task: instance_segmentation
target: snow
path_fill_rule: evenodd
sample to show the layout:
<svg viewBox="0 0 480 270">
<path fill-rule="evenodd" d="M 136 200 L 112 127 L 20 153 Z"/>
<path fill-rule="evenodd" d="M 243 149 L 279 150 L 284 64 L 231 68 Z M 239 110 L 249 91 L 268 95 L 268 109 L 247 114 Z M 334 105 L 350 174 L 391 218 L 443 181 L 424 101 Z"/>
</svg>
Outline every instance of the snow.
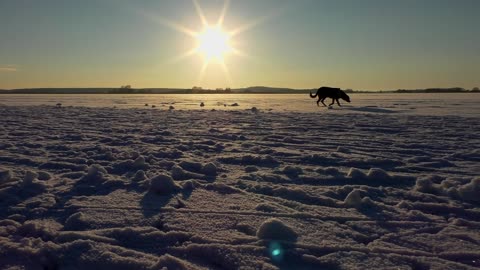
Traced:
<svg viewBox="0 0 480 270">
<path fill-rule="evenodd" d="M 426 95 L 352 95 L 352 103 L 343 107 L 319 108 L 308 96 L 286 95 L 259 95 L 165 96 L 81 96 L 42 96 L 36 100 L 29 96 L 8 96 L 1 102 L 12 106 L 0 106 L 0 242 L 0 269 L 370 269 L 478 269 L 480 265 L 480 158 L 478 146 L 480 142 L 480 96 Z M 173 102 L 176 110 L 167 110 Z M 197 106 L 203 100 L 205 107 Z M 240 106 L 222 106 L 236 103 Z"/>
<path fill-rule="evenodd" d="M 256 234 L 259 239 L 275 240 L 288 241 L 295 241 L 298 236 L 296 232 L 289 226 L 281 221 L 275 218 L 271 218 L 263 222 L 260 226 Z"/>
<path fill-rule="evenodd" d="M 150 190 L 155 193 L 161 195 L 169 195 L 174 193 L 180 189 L 180 188 L 169 175 L 161 174 L 150 179 Z"/>
</svg>

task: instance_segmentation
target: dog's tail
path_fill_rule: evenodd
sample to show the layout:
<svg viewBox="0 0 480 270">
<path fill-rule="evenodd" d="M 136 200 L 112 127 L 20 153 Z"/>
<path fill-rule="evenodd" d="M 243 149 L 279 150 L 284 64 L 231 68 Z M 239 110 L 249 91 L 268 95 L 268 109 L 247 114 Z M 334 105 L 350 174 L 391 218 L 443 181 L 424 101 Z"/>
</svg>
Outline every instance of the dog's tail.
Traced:
<svg viewBox="0 0 480 270">
<path fill-rule="evenodd" d="M 310 91 L 310 97 L 313 98 L 317 97 L 318 93 L 318 92 L 313 95 Z"/>
</svg>

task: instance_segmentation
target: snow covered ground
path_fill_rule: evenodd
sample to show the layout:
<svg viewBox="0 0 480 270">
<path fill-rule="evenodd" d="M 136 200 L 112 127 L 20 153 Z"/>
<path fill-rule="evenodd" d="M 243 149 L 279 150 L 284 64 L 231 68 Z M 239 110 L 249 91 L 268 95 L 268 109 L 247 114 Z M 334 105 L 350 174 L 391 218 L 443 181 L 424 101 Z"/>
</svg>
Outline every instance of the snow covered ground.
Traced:
<svg viewBox="0 0 480 270">
<path fill-rule="evenodd" d="M 132 96 L 115 105 L 97 95 L 89 96 L 90 103 L 67 96 L 43 96 L 34 102 L 19 101 L 12 96 L 0 96 L 0 114 L 0 269 L 175 269 L 479 269 L 480 258 L 480 95 L 379 95 L 352 95 L 353 103 L 331 109 L 316 106 L 315 101 L 303 95 L 263 95 L 193 98 L 175 95 L 164 101 Z M 236 102 L 241 106 L 223 107 Z M 123 100 L 117 96 L 108 95 L 114 100 Z M 51 106 L 61 101 L 62 107 Z M 249 110 L 254 105 L 260 110 Z"/>
</svg>

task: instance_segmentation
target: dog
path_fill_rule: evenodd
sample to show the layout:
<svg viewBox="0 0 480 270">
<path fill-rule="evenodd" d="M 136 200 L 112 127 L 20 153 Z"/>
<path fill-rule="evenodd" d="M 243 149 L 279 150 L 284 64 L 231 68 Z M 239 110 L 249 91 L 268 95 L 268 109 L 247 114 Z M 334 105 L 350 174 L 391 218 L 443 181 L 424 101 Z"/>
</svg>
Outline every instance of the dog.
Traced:
<svg viewBox="0 0 480 270">
<path fill-rule="evenodd" d="M 332 99 L 332 103 L 328 105 L 328 106 L 332 106 L 335 102 L 336 101 L 339 107 L 340 106 L 339 99 L 342 99 L 350 103 L 350 97 L 343 91 L 339 88 L 325 87 L 320 87 L 317 91 L 315 95 L 313 95 L 310 91 L 310 98 L 314 98 L 318 96 L 317 106 L 319 106 L 319 102 L 323 102 L 321 103 L 325 106 L 327 106 L 324 102 L 324 101 L 327 97 Z"/>
</svg>

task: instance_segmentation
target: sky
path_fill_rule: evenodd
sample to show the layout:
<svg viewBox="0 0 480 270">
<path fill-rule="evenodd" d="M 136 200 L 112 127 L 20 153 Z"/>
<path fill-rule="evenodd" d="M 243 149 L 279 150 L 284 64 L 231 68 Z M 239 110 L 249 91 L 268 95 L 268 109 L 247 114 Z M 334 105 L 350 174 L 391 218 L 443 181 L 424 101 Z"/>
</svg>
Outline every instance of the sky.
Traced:
<svg viewBox="0 0 480 270">
<path fill-rule="evenodd" d="M 0 0 L 0 89 L 54 87 L 119 87 L 127 84 L 137 88 L 189 88 L 196 86 L 207 88 L 266 86 L 308 89 L 329 86 L 362 90 L 410 89 L 437 87 L 462 87 L 468 89 L 480 86 L 480 1 L 474 0 L 295 0 L 232 0 L 228 2 L 222 26 L 224 32 L 242 29 L 230 38 L 230 43 L 237 53 L 229 52 L 220 59 L 207 63 L 202 53 L 185 54 L 198 45 L 198 40 L 179 28 L 200 33 L 204 27 L 194 1 L 186 0 Z M 208 24 L 215 24 L 222 13 L 225 0 L 196 0 Z"/>
</svg>

